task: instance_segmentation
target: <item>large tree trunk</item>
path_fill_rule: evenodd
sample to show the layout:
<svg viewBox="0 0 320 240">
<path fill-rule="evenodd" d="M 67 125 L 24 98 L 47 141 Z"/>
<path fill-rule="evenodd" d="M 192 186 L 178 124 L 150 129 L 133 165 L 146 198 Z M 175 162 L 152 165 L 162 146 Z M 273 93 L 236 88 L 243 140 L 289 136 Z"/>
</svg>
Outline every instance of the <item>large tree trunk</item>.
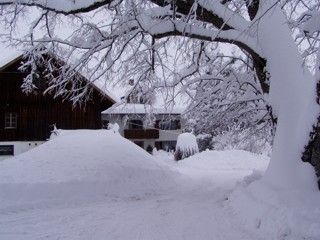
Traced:
<svg viewBox="0 0 320 240">
<path fill-rule="evenodd" d="M 310 135 L 319 115 L 319 106 L 316 101 L 316 82 L 308 71 L 303 68 L 302 63 L 302 59 L 291 35 L 291 31 L 286 23 L 286 19 L 279 8 L 273 8 L 267 3 L 258 10 L 262 12 L 267 12 L 261 19 L 257 27 L 257 33 L 259 44 L 267 60 L 267 69 L 270 74 L 270 93 L 267 100 L 270 104 L 277 119 L 277 128 L 275 136 L 271 161 L 263 180 L 274 186 L 286 188 L 296 189 L 300 188 L 314 190 L 316 189 L 316 180 L 313 168 L 301 161 L 303 151 L 310 139 Z"/>
</svg>

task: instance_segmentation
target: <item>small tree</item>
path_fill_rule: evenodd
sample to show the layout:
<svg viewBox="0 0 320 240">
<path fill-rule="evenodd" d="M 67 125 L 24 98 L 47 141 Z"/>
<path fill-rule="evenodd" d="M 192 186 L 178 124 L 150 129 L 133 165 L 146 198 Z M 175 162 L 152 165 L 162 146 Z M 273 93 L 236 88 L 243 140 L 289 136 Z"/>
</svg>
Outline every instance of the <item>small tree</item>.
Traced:
<svg viewBox="0 0 320 240">
<path fill-rule="evenodd" d="M 196 138 L 194 134 L 192 133 L 183 133 L 178 136 L 176 150 L 174 156 L 176 161 L 178 161 L 191 156 L 199 152 L 199 150 Z"/>
</svg>

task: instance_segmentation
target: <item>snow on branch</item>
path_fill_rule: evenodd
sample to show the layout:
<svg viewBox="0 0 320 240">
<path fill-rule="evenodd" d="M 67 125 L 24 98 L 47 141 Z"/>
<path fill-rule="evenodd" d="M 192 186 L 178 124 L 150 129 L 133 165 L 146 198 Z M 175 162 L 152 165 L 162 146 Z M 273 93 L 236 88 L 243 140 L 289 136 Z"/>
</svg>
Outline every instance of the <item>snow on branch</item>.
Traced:
<svg viewBox="0 0 320 240">
<path fill-rule="evenodd" d="M 207 27 L 200 23 L 201 22 L 188 23 L 182 20 L 178 19 L 165 18 L 165 19 L 160 18 L 155 18 L 149 14 L 142 14 L 136 17 L 142 29 L 157 38 L 160 38 L 172 36 L 185 36 L 196 39 L 201 40 L 210 41 L 210 42 L 214 41 L 228 43 L 232 43 L 242 46 L 249 51 L 262 55 L 261 51 L 257 45 L 257 42 L 250 36 L 244 32 L 233 29 L 222 31 L 213 28 Z"/>
<path fill-rule="evenodd" d="M 224 5 L 218 2 L 216 2 L 212 3 L 212 1 L 206 0 L 199 0 L 198 3 L 200 6 L 204 8 L 223 19 L 224 23 L 227 24 L 233 28 L 238 30 L 241 31 L 247 31 L 250 27 L 250 22 L 248 21 L 239 14 L 237 12 L 233 11 Z"/>
<path fill-rule="evenodd" d="M 113 0 L 0 0 L 0 5 L 14 5 L 19 4 L 17 5 L 33 6 L 58 13 L 67 14 L 73 14 L 87 12 L 91 11 L 105 5 L 109 4 L 113 2 Z"/>
</svg>

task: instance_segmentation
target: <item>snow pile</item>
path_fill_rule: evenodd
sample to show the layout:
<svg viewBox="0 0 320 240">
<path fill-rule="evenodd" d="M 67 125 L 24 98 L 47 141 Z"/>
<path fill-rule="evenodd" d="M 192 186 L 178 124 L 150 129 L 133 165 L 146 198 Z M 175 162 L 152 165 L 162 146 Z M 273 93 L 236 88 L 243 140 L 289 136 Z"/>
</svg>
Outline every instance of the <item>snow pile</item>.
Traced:
<svg viewBox="0 0 320 240">
<path fill-rule="evenodd" d="M 231 209 L 233 214 L 238 220 L 243 222 L 245 228 L 249 231 L 256 232 L 263 238 L 267 235 L 270 240 L 286 239 L 295 240 L 307 239 L 312 240 L 316 240 L 320 239 L 320 196 L 319 192 L 304 192 L 299 190 L 287 191 L 275 188 L 259 180 L 253 183 L 247 187 L 243 186 L 238 188 L 232 193 L 227 202 L 226 206 Z"/>
<path fill-rule="evenodd" d="M 158 150 L 155 148 L 154 147 L 152 154 L 154 157 L 160 160 L 166 160 L 171 159 L 169 160 L 174 160 L 173 157 L 173 153 L 171 152 L 166 151 L 161 149 L 159 150 Z"/>
<path fill-rule="evenodd" d="M 193 155 L 199 152 L 199 150 L 196 138 L 194 135 L 194 134 L 186 132 L 187 133 L 183 133 L 178 136 L 177 141 L 175 156 L 175 160 L 180 160 Z"/>
<path fill-rule="evenodd" d="M 299 240 L 303 239 L 314 240 L 320 239 L 320 194 L 318 191 L 310 192 L 309 190 L 303 191 L 298 189 L 292 190 L 277 188 L 267 183 L 262 177 L 269 164 L 269 157 L 255 154 L 241 150 L 227 150 L 225 151 L 206 151 L 196 154 L 177 163 L 179 171 L 186 175 L 192 176 L 196 179 L 205 178 L 212 179 L 210 184 L 214 184 L 224 188 L 235 189 L 231 194 L 226 195 L 226 200 L 224 203 L 225 216 L 232 216 L 233 220 L 242 224 L 245 230 L 258 235 L 255 239 L 281 240 L 282 239 Z M 236 186 L 234 182 L 239 182 Z M 204 185 L 209 183 L 204 182 Z"/>
<path fill-rule="evenodd" d="M 183 161 L 179 162 L 179 165 L 186 168 L 203 170 L 210 171 L 215 171 L 222 170 L 226 171 L 241 170 L 251 171 L 255 170 L 260 171 L 265 171 L 269 163 L 269 159 L 267 156 L 254 154 L 246 151 L 240 150 L 216 151 L 208 150 L 200 153 L 187 158 Z"/>
<path fill-rule="evenodd" d="M 154 160 L 152 156 L 131 142 L 110 130 L 87 130 L 65 131 L 59 130 L 59 134 L 46 143 L 30 151 L 0 163 L 0 201 L 10 203 L 20 200 L 24 202 L 45 199 L 91 198 L 107 196 L 120 195 L 130 196 L 134 195 L 155 194 L 165 190 L 174 185 L 174 173 L 170 171 L 166 165 Z"/>
<path fill-rule="evenodd" d="M 234 189 L 237 185 L 242 186 L 261 178 L 269 163 L 269 157 L 264 155 L 259 155 L 249 152 L 241 150 L 229 150 L 223 151 L 207 150 L 187 158 L 182 161 L 178 161 L 176 165 L 177 170 L 183 175 L 191 177 L 195 181 L 199 181 L 200 178 L 204 185 L 215 185 L 230 190 Z"/>
</svg>

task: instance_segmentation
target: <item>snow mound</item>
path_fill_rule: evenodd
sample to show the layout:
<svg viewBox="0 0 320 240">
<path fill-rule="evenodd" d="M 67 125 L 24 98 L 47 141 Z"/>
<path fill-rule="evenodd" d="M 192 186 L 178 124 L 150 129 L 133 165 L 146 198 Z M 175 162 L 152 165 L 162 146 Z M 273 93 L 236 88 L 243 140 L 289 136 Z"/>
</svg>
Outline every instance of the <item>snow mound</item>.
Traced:
<svg viewBox="0 0 320 240">
<path fill-rule="evenodd" d="M 38 199 L 78 197 L 88 197 L 112 195 L 132 195 L 155 194 L 160 192 L 173 185 L 175 174 L 164 164 L 155 160 L 152 156 L 137 146 L 133 143 L 110 130 L 86 130 L 64 131 L 59 130 L 58 135 L 42 145 L 30 151 L 10 159 L 0 162 L 0 201 L 11 201 L 20 199 L 24 201 Z"/>
<path fill-rule="evenodd" d="M 207 150 L 192 156 L 176 163 L 176 169 L 183 175 L 189 176 L 198 182 L 200 178 L 203 185 L 214 185 L 218 187 L 224 186 L 223 188 L 231 190 L 235 188 L 237 185 L 244 186 L 251 182 L 261 178 L 265 171 L 269 163 L 269 158 L 268 156 L 253 154 L 253 153 L 241 150 L 231 150 L 219 151 Z"/>
<path fill-rule="evenodd" d="M 209 171 L 216 170 L 245 170 L 260 171 L 264 172 L 269 164 L 269 157 L 262 155 L 256 154 L 242 150 L 237 150 L 215 151 L 208 150 L 194 155 L 188 158 L 184 159 L 184 161 L 179 162 L 180 166 L 189 168 L 198 169 Z"/>
<path fill-rule="evenodd" d="M 319 192 L 314 192 L 295 190 L 278 189 L 266 183 L 261 179 L 250 184 L 248 187 L 240 186 L 232 193 L 226 205 L 237 219 L 242 222 L 246 229 L 257 233 L 263 238 L 267 236 L 270 240 L 286 239 L 295 240 L 307 239 L 312 240 L 316 240 L 320 239 L 320 209 L 319 204 L 320 200 L 320 196 Z"/>
</svg>

